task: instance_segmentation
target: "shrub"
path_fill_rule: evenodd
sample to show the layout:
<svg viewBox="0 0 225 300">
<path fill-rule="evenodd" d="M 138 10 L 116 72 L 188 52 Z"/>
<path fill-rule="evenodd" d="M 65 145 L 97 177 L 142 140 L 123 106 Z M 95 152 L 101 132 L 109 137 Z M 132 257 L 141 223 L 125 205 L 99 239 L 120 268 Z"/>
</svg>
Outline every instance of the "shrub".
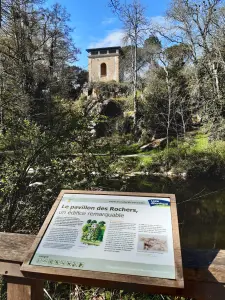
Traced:
<svg viewBox="0 0 225 300">
<path fill-rule="evenodd" d="M 201 137 L 201 142 L 195 143 L 194 145 L 185 143 L 181 144 L 177 147 L 171 147 L 162 151 L 158 151 L 152 152 L 151 151 L 152 155 L 146 159 L 141 158 L 143 159 L 139 166 L 139 169 L 147 172 L 167 172 L 172 169 L 174 173 L 182 173 L 186 172 L 188 176 L 193 178 L 200 177 L 208 177 L 206 178 L 214 177 L 225 178 L 225 141 L 218 141 L 211 143 L 206 142 L 205 138 Z"/>
<path fill-rule="evenodd" d="M 140 145 L 136 143 L 137 144 L 125 145 L 120 145 L 119 149 L 118 150 L 119 154 L 124 155 L 134 154 L 138 153 L 140 146 Z"/>
<path fill-rule="evenodd" d="M 121 173 L 123 174 L 129 172 L 136 171 L 138 168 L 139 163 L 140 165 L 140 158 L 138 157 L 127 157 L 125 158 L 120 158 L 117 162 L 112 165 L 112 171 L 115 172 Z"/>
<path fill-rule="evenodd" d="M 95 82 L 91 84 L 91 88 L 94 89 L 99 99 L 106 99 L 111 97 L 113 98 L 120 97 L 125 95 L 127 97 L 130 92 L 130 85 L 123 83 L 119 83 L 115 81 L 110 81 L 112 82 Z"/>
<path fill-rule="evenodd" d="M 213 140 L 225 140 L 225 121 L 224 117 L 220 117 L 217 121 L 212 124 L 211 132 L 210 135 L 210 139 Z"/>
<path fill-rule="evenodd" d="M 87 96 L 83 94 L 82 93 L 78 100 L 79 101 L 80 100 L 82 102 L 87 100 Z"/>
</svg>

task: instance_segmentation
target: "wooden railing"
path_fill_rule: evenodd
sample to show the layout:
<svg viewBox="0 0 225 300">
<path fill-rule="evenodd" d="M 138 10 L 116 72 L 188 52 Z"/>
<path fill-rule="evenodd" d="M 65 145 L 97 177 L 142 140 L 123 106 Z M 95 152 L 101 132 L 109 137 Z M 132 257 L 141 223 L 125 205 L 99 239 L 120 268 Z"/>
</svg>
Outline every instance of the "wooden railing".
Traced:
<svg viewBox="0 0 225 300">
<path fill-rule="evenodd" d="M 197 250 L 183 249 L 182 253 L 184 272 L 184 290 L 179 290 L 169 289 L 163 293 L 170 295 L 174 295 L 194 298 L 198 300 L 225 300 L 225 250 Z M 20 267 L 26 256 L 27 252 L 31 246 L 36 236 L 28 235 L 14 234 L 4 233 L 0 233 L 0 276 L 2 274 L 7 283 L 7 300 L 43 300 L 44 296 L 43 281 L 26 277 L 20 272 Z"/>
</svg>

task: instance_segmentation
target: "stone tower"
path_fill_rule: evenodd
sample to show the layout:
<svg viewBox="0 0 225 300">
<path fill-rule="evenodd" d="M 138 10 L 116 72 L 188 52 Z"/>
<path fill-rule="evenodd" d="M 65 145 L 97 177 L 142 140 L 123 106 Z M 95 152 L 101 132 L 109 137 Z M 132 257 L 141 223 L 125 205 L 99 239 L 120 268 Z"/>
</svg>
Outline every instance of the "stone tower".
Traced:
<svg viewBox="0 0 225 300">
<path fill-rule="evenodd" d="M 114 80 L 115 81 L 119 82 L 120 81 L 119 70 L 119 66 L 121 50 L 121 47 L 109 47 L 105 48 L 101 48 L 87 49 L 86 51 L 89 53 L 88 60 L 89 82 L 97 82 L 101 81 L 105 82 Z"/>
</svg>

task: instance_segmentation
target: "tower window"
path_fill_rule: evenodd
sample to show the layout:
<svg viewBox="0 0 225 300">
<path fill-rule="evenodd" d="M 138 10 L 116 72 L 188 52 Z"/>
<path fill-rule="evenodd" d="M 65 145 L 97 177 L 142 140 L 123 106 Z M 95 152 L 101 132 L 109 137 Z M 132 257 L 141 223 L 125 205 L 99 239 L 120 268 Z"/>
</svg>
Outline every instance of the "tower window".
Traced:
<svg viewBox="0 0 225 300">
<path fill-rule="evenodd" d="M 103 77 L 107 76 L 107 67 L 105 63 L 102 63 L 101 66 L 101 77 Z"/>
</svg>

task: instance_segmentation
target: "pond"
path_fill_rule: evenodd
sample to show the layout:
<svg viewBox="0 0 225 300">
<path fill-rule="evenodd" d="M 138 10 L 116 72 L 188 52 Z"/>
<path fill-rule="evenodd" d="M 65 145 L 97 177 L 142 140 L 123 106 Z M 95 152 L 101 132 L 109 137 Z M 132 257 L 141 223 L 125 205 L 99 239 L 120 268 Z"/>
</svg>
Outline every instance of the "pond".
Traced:
<svg viewBox="0 0 225 300">
<path fill-rule="evenodd" d="M 209 249 L 225 249 L 225 182 L 216 180 L 176 180 L 163 177 L 158 177 L 140 176 L 124 179 L 123 181 L 119 180 L 115 180 L 105 183 L 104 189 L 111 189 L 124 191 L 137 192 L 164 193 L 171 193 L 176 194 L 181 242 L 182 248 Z"/>
</svg>

